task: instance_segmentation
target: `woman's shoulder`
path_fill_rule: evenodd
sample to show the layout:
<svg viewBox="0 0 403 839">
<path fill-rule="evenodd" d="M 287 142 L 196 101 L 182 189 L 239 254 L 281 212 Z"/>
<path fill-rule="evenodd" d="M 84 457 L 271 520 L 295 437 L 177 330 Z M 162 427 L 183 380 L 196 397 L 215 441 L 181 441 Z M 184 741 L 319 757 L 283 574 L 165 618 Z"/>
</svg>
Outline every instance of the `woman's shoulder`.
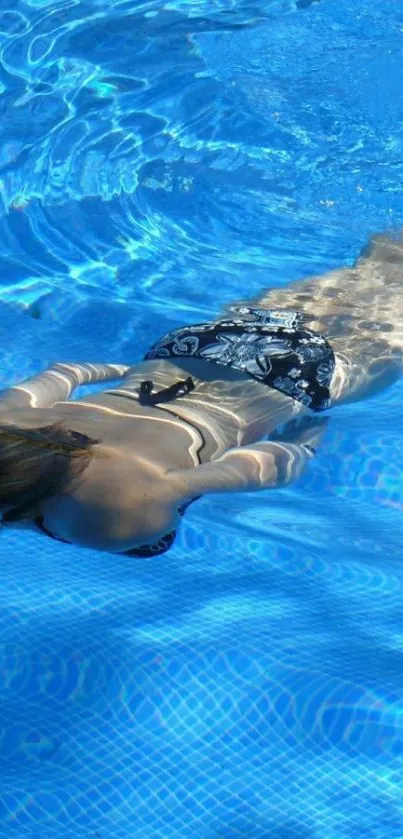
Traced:
<svg viewBox="0 0 403 839">
<path fill-rule="evenodd" d="M 139 536 L 145 543 L 149 535 L 152 540 L 155 531 L 163 530 L 177 502 L 174 483 L 163 469 L 152 464 L 122 448 L 102 445 L 94 446 L 94 454 L 79 481 L 57 498 L 49 499 L 42 511 L 48 528 L 64 540 L 101 550 L 107 550 L 119 553 L 132 546 Z"/>
</svg>

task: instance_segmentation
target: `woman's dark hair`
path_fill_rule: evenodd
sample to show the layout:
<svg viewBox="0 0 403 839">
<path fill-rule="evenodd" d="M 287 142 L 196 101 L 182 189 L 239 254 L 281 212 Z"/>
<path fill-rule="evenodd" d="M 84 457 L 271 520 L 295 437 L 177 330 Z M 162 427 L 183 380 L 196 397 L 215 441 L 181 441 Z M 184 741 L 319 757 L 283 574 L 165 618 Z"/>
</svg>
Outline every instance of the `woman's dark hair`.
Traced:
<svg viewBox="0 0 403 839">
<path fill-rule="evenodd" d="M 2 517 L 3 523 L 12 522 L 30 517 L 30 512 L 39 506 L 45 499 L 63 492 L 63 488 L 75 478 L 80 476 L 88 464 L 92 456 L 91 448 L 98 442 L 81 433 L 65 428 L 60 421 L 50 425 L 33 429 L 23 428 L 10 424 L 0 424 L 0 510 L 5 510 Z"/>
</svg>

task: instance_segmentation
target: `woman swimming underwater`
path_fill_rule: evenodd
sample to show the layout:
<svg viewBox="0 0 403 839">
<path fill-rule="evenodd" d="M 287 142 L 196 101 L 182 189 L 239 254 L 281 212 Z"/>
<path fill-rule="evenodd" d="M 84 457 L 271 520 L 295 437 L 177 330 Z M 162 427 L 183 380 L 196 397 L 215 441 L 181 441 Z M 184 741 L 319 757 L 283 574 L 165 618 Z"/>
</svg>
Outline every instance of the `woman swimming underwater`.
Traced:
<svg viewBox="0 0 403 839">
<path fill-rule="evenodd" d="M 266 291 L 255 300 L 232 306 L 217 320 L 174 330 L 153 345 L 142 362 L 130 367 L 111 364 L 57 363 L 41 374 L 0 392 L 0 508 L 4 526 L 36 529 L 55 539 L 104 551 L 139 557 L 159 555 L 172 545 L 181 516 L 190 502 L 207 493 L 279 488 L 295 480 L 314 453 L 324 429 L 323 411 L 333 405 L 365 398 L 386 387 L 401 373 L 403 340 L 402 299 L 403 240 L 376 236 L 351 269 L 340 269 L 321 277 L 298 281 L 285 288 Z M 77 385 L 119 380 L 118 386 L 72 402 L 68 400 Z"/>
</svg>

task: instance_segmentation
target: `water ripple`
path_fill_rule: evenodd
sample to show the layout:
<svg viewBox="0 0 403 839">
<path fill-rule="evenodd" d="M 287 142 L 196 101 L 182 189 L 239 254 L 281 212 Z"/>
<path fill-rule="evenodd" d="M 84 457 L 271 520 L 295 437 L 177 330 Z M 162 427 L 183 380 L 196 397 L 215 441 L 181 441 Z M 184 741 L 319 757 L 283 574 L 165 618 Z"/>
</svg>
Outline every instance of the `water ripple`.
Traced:
<svg viewBox="0 0 403 839">
<path fill-rule="evenodd" d="M 400 61 L 398 49 L 384 50 L 385 35 L 379 17 L 380 43 L 362 43 L 358 59 L 356 47 L 360 29 L 336 20 L 302 10 L 293 2 L 229 6 L 178 2 L 162 9 L 155 1 L 136 6 L 129 2 L 28 2 L 21 4 L 21 11 L 3 11 L 0 18 L 1 79 L 0 233 L 5 242 L 3 257 L 11 269 L 2 276 L 7 300 L 15 293 L 20 301 L 32 302 L 40 296 L 37 276 L 42 277 L 42 291 L 69 283 L 71 290 L 96 283 L 119 298 L 135 297 L 139 288 L 152 299 L 170 298 L 173 273 L 189 305 L 203 309 L 212 281 L 222 303 L 235 285 L 240 289 L 246 269 L 251 289 L 275 280 L 282 261 L 284 279 L 304 270 L 307 250 L 318 267 L 325 258 L 336 261 L 352 247 L 345 231 L 346 207 L 353 223 L 351 241 L 363 238 L 367 226 L 382 226 L 399 212 L 394 185 L 400 177 L 400 143 L 393 127 L 399 120 Z M 378 51 L 389 80 L 380 103 L 365 75 L 365 49 Z M 21 277 L 13 276 L 15 214 L 24 216 L 32 249 L 20 244 Z M 379 178 L 385 197 L 375 188 L 368 192 L 368 174 Z M 387 150 L 390 163 L 386 173 L 379 163 Z"/>
</svg>

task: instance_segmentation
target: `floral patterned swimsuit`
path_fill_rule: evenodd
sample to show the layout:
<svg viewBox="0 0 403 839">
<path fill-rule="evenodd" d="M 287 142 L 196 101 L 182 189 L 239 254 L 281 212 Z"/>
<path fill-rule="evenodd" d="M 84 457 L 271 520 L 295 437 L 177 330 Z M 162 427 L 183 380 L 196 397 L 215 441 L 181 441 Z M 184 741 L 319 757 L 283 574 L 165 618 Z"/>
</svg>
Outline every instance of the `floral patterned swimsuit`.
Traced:
<svg viewBox="0 0 403 839">
<path fill-rule="evenodd" d="M 330 385 L 335 366 L 334 352 L 326 339 L 303 327 L 304 315 L 297 312 L 244 307 L 232 307 L 233 312 L 242 317 L 182 327 L 169 332 L 147 352 L 145 359 L 176 357 L 194 357 L 238 370 L 294 399 L 315 412 L 326 410 L 330 404 Z"/>
</svg>

